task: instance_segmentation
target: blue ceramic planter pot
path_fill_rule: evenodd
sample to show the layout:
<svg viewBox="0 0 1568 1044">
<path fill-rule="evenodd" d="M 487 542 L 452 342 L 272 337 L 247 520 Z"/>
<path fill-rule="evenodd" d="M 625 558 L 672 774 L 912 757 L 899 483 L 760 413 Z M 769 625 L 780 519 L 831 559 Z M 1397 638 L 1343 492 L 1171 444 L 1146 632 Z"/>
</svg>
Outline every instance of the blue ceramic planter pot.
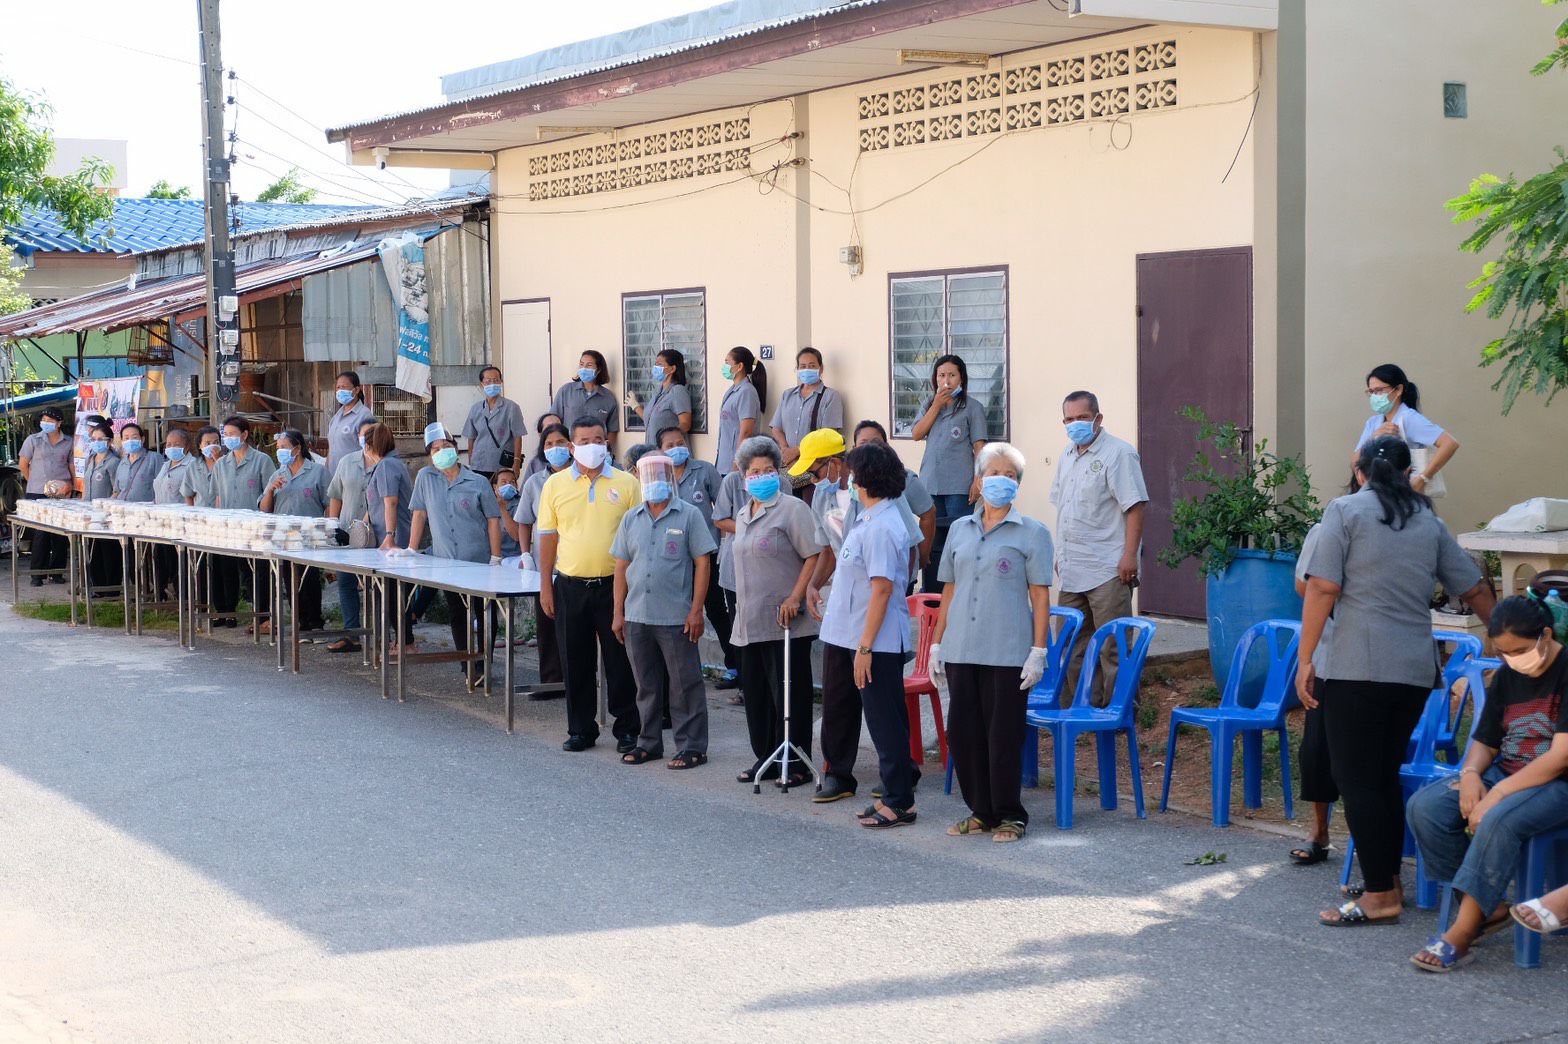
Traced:
<svg viewBox="0 0 1568 1044">
<path fill-rule="evenodd" d="M 1302 619 L 1302 598 L 1295 593 L 1294 574 L 1297 557 L 1294 553 L 1237 549 L 1234 560 L 1223 572 L 1207 577 L 1206 599 L 1211 665 L 1217 685 L 1223 692 L 1227 683 L 1233 653 L 1243 634 L 1253 625 L 1267 619 Z M 1253 706 L 1259 694 L 1266 670 L 1261 664 L 1255 670 L 1250 663 L 1243 681 L 1242 698 L 1244 704 Z"/>
</svg>

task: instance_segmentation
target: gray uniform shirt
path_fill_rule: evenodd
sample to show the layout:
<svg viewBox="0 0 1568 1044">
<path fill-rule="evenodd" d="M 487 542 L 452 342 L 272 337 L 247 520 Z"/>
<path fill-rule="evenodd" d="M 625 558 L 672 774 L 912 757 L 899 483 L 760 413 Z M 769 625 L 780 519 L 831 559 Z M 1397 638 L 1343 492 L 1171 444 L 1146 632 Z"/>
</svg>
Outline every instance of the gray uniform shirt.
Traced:
<svg viewBox="0 0 1568 1044">
<path fill-rule="evenodd" d="M 408 547 L 412 514 L 411 502 L 413 493 L 413 484 L 406 462 L 394 452 L 382 460 L 367 473 L 364 497 L 371 527 L 378 545 L 389 535 L 385 523 L 385 498 L 396 497 L 394 543 L 399 547 Z"/>
<path fill-rule="evenodd" d="M 359 430 L 362 422 L 375 419 L 372 410 L 357 398 L 348 408 L 340 407 L 329 417 L 327 433 L 329 448 L 328 458 L 326 466 L 328 475 L 335 474 L 337 465 L 346 456 L 361 449 L 358 439 Z"/>
<path fill-rule="evenodd" d="M 933 499 L 924 482 L 917 472 L 906 468 L 906 484 L 903 496 L 911 512 L 916 516 L 921 516 L 932 509 L 934 505 Z"/>
<path fill-rule="evenodd" d="M 736 470 L 722 476 L 712 516 L 715 521 L 733 519 L 746 498 L 743 474 Z M 719 587 L 732 592 L 736 590 L 733 549 L 735 534 L 722 534 L 719 553 Z"/>
<path fill-rule="evenodd" d="M 553 473 L 547 469 L 536 473 L 525 480 L 520 489 L 513 515 L 514 520 L 521 525 L 531 526 L 529 551 L 533 556 L 537 565 L 539 556 L 540 534 L 537 523 L 541 492 L 544 484 Z"/>
<path fill-rule="evenodd" d="M 154 504 L 183 504 L 185 494 L 182 493 L 185 475 L 194 465 L 189 456 L 177 463 L 166 460 L 154 481 Z"/>
<path fill-rule="evenodd" d="M 217 463 L 209 467 L 205 458 L 198 454 L 193 458 L 188 458 L 188 462 L 181 470 L 182 481 L 180 491 L 181 497 L 193 497 L 194 506 L 211 508 L 215 506 L 217 491 L 215 471 Z"/>
<path fill-rule="evenodd" d="M 488 400 L 482 400 L 471 407 L 464 424 L 462 436 L 470 441 L 468 465 L 476 471 L 493 473 L 501 468 L 500 460 L 503 450 L 514 450 L 518 439 L 528 435 L 520 405 L 502 396 L 492 410 Z"/>
<path fill-rule="evenodd" d="M 646 502 L 624 514 L 609 552 L 615 559 L 628 562 L 625 620 L 655 626 L 682 626 L 692 606 L 695 559 L 712 553 L 717 547 L 698 509 L 676 498 L 656 520 Z"/>
<path fill-rule="evenodd" d="M 325 467 L 313 460 L 305 459 L 296 475 L 289 466 L 280 466 L 268 482 L 268 488 L 279 475 L 285 479 L 284 485 L 273 493 L 272 510 L 273 514 L 315 517 L 324 517 L 328 504 L 327 488 L 329 483 Z"/>
<path fill-rule="evenodd" d="M 48 436 L 40 431 L 27 436 L 20 449 L 19 458 L 31 461 L 25 492 L 35 494 L 42 494 L 46 483 L 52 480 L 59 480 L 69 482 L 73 479 L 73 439 L 61 433 L 58 444 L 50 444 Z"/>
<path fill-rule="evenodd" d="M 1116 578 L 1126 539 L 1126 511 L 1149 499 L 1136 449 L 1103 430 L 1082 454 L 1071 442 L 1061 452 L 1049 499 L 1057 508 L 1057 566 L 1061 591 L 1075 593 L 1088 592 Z"/>
<path fill-rule="evenodd" d="M 155 481 L 165 461 L 161 453 L 144 450 L 134 461 L 127 455 L 121 457 L 115 469 L 113 484 L 114 495 L 119 499 L 130 502 L 153 503 L 155 496 Z"/>
<path fill-rule="evenodd" d="M 783 431 L 788 445 L 798 447 L 803 436 L 815 429 L 833 429 L 842 432 L 844 425 L 844 413 L 842 399 L 836 391 L 819 382 L 804 393 L 798 384 L 784 392 L 769 423 L 771 427 Z M 812 423 L 814 410 L 816 414 L 815 424 Z"/>
<path fill-rule="evenodd" d="M 821 628 L 822 641 L 850 651 L 858 648 L 866 625 L 874 579 L 889 579 L 893 588 L 882 623 L 871 641 L 872 652 L 903 653 L 909 629 L 909 611 L 904 593 L 909 581 L 910 561 L 906 528 L 893 501 L 884 501 L 859 513 L 856 525 L 838 553 L 834 579 Z"/>
<path fill-rule="evenodd" d="M 662 385 L 643 407 L 646 426 L 646 443 L 657 447 L 657 433 L 668 427 L 679 427 L 679 414 L 693 412 L 689 389 L 684 385 L 674 384 L 665 389 Z"/>
<path fill-rule="evenodd" d="M 364 518 L 367 510 L 366 490 L 368 481 L 363 450 L 357 450 L 343 457 L 334 470 L 327 492 L 328 499 L 340 501 L 339 519 L 340 527 L 346 530 L 350 521 Z"/>
<path fill-rule="evenodd" d="M 216 465 L 214 478 L 217 491 L 217 506 L 226 509 L 257 509 L 265 484 L 276 468 L 275 462 L 254 448 L 244 449 L 245 457 L 242 462 L 236 452 L 227 453 Z"/>
<path fill-rule="evenodd" d="M 1297 582 L 1304 584 L 1311 578 L 1307 568 L 1308 560 L 1319 539 L 1321 531 L 1321 522 L 1312 526 L 1304 538 L 1298 557 L 1295 569 L 1295 578 Z M 1334 625 L 1334 619 L 1332 613 L 1325 622 L 1320 644 L 1328 642 Z"/>
<path fill-rule="evenodd" d="M 759 508 L 749 497 L 735 516 L 737 528 L 733 543 L 737 603 L 731 641 L 735 646 L 783 639 L 784 634 L 776 619 L 779 608 L 792 591 L 805 561 L 824 548 L 815 518 L 802 500 L 781 492 L 772 504 Z M 818 623 L 807 611 L 796 615 L 791 627 L 792 639 L 817 635 Z"/>
<path fill-rule="evenodd" d="M 735 470 L 734 458 L 740 439 L 740 424 L 747 419 L 757 420 L 760 416 L 760 400 L 756 389 L 750 380 L 743 380 L 727 389 L 721 404 L 717 443 L 716 467 L 722 476 Z"/>
<path fill-rule="evenodd" d="M 620 411 L 615 397 L 603 387 L 597 387 L 590 394 L 580 381 L 574 380 L 558 388 L 553 399 L 550 412 L 562 417 L 568 432 L 579 417 L 589 417 L 605 425 L 608 433 L 620 431 Z"/>
<path fill-rule="evenodd" d="M 938 581 L 955 584 L 947 615 L 947 626 L 941 642 L 943 662 L 1002 667 L 1021 667 L 1033 645 L 1033 611 L 1029 593 L 1030 586 L 1050 586 L 1054 557 L 1051 535 L 1045 525 L 1020 513 L 1014 506 L 1002 521 L 986 533 L 980 512 L 953 521 L 938 569 Z"/>
<path fill-rule="evenodd" d="M 436 556 L 480 563 L 489 562 L 491 552 L 488 531 L 488 519 L 499 519 L 499 508 L 489 482 L 470 468 L 460 466 L 457 477 L 449 482 L 445 474 L 432 466 L 422 468 L 415 480 L 410 509 L 427 513 L 433 552 Z"/>
<path fill-rule="evenodd" d="M 721 482 L 720 476 L 714 466 L 705 461 L 690 459 L 678 483 L 678 491 L 681 499 L 698 510 L 709 530 L 717 549 L 722 536 L 713 519 L 713 513 Z"/>
<path fill-rule="evenodd" d="M 107 498 L 114 494 L 116 473 L 120 460 L 119 455 L 112 450 L 107 451 L 100 463 L 95 454 L 89 454 L 84 463 L 84 498 L 89 500 Z"/>
<path fill-rule="evenodd" d="M 1320 524 L 1320 532 L 1304 567 L 1309 575 L 1342 586 L 1333 612 L 1334 628 L 1323 635 L 1312 660 L 1319 678 L 1412 685 L 1427 688 L 1435 686 L 1440 667 L 1432 634 L 1430 599 L 1438 580 L 1449 592 L 1464 593 L 1481 581 L 1481 573 L 1438 517 L 1422 507 L 1398 530 L 1382 523 L 1382 507 L 1374 491 L 1368 489 L 1331 501 Z"/>
<path fill-rule="evenodd" d="M 931 494 L 942 495 L 967 494 L 974 480 L 974 443 L 989 439 L 987 420 L 983 406 L 968 395 L 967 392 L 952 401 L 938 414 L 927 434 L 919 474 Z M 927 398 L 921 407 L 921 416 L 931 407 L 933 398 Z"/>
</svg>

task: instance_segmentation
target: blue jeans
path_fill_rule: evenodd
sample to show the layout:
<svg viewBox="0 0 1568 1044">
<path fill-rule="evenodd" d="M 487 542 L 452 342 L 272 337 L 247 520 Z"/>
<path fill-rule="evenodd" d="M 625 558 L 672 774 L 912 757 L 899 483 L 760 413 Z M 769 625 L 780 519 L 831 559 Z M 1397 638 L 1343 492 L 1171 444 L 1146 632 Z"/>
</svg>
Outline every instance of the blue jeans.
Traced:
<svg viewBox="0 0 1568 1044">
<path fill-rule="evenodd" d="M 337 583 L 344 630 L 355 630 L 361 627 L 362 618 L 361 595 L 358 576 L 341 572 L 337 576 Z"/>
<path fill-rule="evenodd" d="M 951 522 L 972 513 L 975 507 L 969 503 L 967 492 L 959 494 L 932 494 L 936 517 L 936 531 L 929 563 L 922 572 L 922 585 L 925 592 L 940 593 L 941 589 L 937 579 L 938 568 Z"/>
<path fill-rule="evenodd" d="M 1568 823 L 1568 780 L 1559 779 L 1507 796 L 1485 815 L 1473 839 L 1465 836 L 1466 820 L 1459 812 L 1459 791 L 1453 787 L 1455 780 L 1451 777 L 1432 782 L 1412 796 L 1407 807 L 1408 822 L 1426 862 L 1427 876 L 1436 881 L 1451 881 L 1456 889 L 1471 898 L 1489 915 L 1506 896 L 1525 842 L 1534 835 Z M 1482 775 L 1489 788 L 1506 777 L 1496 765 Z"/>
</svg>

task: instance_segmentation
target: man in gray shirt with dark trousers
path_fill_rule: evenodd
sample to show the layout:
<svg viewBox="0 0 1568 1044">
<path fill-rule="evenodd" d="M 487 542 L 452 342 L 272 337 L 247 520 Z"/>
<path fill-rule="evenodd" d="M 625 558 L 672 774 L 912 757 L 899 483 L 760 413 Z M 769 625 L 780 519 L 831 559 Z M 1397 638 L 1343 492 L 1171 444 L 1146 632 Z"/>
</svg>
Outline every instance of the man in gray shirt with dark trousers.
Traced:
<svg viewBox="0 0 1568 1044">
<path fill-rule="evenodd" d="M 40 431 L 29 435 L 23 442 L 19 455 L 19 465 L 26 484 L 24 498 L 29 499 L 44 499 L 46 485 L 52 481 L 62 481 L 70 485 L 73 479 L 72 440 L 62 432 L 63 415 L 59 408 L 51 406 L 44 409 L 40 417 Z M 43 571 L 58 571 L 58 575 L 51 578 L 60 583 L 65 582 L 64 570 L 67 558 L 67 538 L 35 530 L 32 534 L 31 586 L 38 587 L 44 583 Z"/>
</svg>

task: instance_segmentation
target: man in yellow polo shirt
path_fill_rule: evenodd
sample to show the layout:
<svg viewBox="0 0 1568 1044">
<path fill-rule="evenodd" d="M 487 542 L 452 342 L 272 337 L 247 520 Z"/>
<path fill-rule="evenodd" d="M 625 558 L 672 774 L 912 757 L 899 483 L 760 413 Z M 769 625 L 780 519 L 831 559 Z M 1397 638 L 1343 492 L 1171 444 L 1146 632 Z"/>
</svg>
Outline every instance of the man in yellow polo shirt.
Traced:
<svg viewBox="0 0 1568 1044">
<path fill-rule="evenodd" d="M 606 430 L 600 420 L 583 417 L 572 423 L 573 463 L 553 476 L 542 486 L 538 511 L 539 567 L 542 576 L 554 578 L 540 589 L 540 609 L 556 622 L 566 694 L 568 736 L 562 749 L 580 753 L 594 746 L 600 731 L 597 721 L 597 659 L 603 657 L 613 731 L 621 754 L 633 750 L 642 727 L 635 700 L 636 685 L 625 650 L 613 633 L 615 560 L 609 552 L 623 516 L 642 501 L 640 483 L 634 475 L 614 469 L 609 459 Z"/>
</svg>

